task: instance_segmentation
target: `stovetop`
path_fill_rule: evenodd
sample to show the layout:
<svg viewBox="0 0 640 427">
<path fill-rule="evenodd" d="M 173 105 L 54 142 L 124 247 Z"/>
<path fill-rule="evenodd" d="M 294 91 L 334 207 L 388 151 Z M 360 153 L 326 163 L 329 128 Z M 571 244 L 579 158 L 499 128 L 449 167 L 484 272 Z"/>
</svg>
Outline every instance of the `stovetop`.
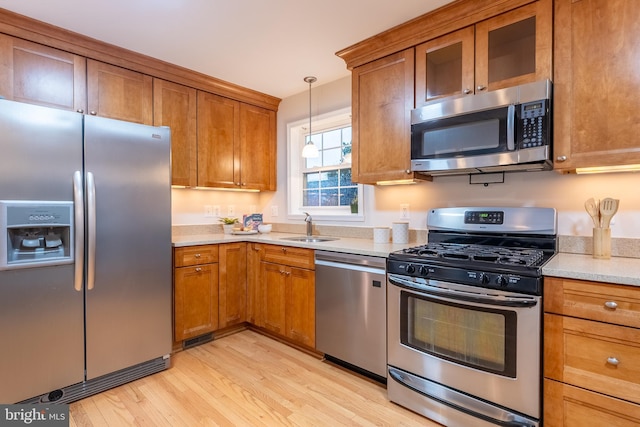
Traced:
<svg viewBox="0 0 640 427">
<path fill-rule="evenodd" d="M 444 208 L 432 210 L 428 217 L 429 243 L 391 253 L 388 258 L 387 269 L 388 273 L 412 277 L 416 280 L 440 280 L 487 288 L 503 289 L 538 295 L 542 293 L 542 279 L 541 268 L 556 252 L 557 243 L 555 210 L 543 208 Z"/>
<path fill-rule="evenodd" d="M 445 243 L 433 243 L 402 250 L 393 255 L 398 256 L 407 255 L 412 258 L 418 258 L 427 260 L 438 259 L 449 260 L 453 263 L 460 261 L 468 261 L 481 262 L 511 266 L 535 267 L 539 265 L 546 259 L 544 251 L 539 249 L 523 248 L 515 248 L 469 244 Z"/>
</svg>

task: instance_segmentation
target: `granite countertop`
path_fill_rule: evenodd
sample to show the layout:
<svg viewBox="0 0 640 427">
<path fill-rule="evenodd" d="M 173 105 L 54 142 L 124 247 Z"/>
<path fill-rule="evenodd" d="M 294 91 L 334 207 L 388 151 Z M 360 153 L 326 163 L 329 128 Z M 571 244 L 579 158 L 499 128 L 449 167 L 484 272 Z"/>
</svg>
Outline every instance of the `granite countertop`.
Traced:
<svg viewBox="0 0 640 427">
<path fill-rule="evenodd" d="M 291 241 L 281 239 L 284 237 L 301 236 L 301 234 L 274 232 L 265 234 L 247 234 L 233 235 L 218 233 L 183 235 L 174 235 L 172 239 L 174 247 L 183 247 L 187 246 L 236 242 L 255 242 L 312 249 L 381 257 L 387 257 L 391 252 L 415 246 L 420 243 L 398 244 L 389 243 L 383 244 L 376 244 L 370 239 L 361 238 L 341 237 L 337 240 L 313 243 Z M 629 285 L 640 286 L 640 258 L 613 257 L 607 260 L 595 259 L 590 255 L 566 253 L 558 253 L 543 266 L 542 275 Z"/>
<path fill-rule="evenodd" d="M 415 242 L 406 244 L 395 244 L 389 243 L 381 244 L 375 243 L 370 239 L 349 238 L 341 237 L 336 240 L 313 243 L 284 240 L 282 238 L 286 237 L 301 236 L 301 234 L 296 234 L 276 232 L 262 234 L 241 234 L 235 235 L 231 234 L 202 234 L 173 236 L 172 241 L 174 247 L 180 247 L 197 245 L 226 243 L 235 242 L 253 242 L 305 248 L 312 249 L 381 257 L 387 257 L 391 252 L 419 245 Z"/>
<path fill-rule="evenodd" d="M 544 276 L 550 276 L 594 281 L 629 285 L 640 286 L 640 258 L 633 258 L 613 257 L 609 259 L 596 259 L 589 255 L 562 253 L 558 253 L 544 265 L 542 271 Z"/>
</svg>

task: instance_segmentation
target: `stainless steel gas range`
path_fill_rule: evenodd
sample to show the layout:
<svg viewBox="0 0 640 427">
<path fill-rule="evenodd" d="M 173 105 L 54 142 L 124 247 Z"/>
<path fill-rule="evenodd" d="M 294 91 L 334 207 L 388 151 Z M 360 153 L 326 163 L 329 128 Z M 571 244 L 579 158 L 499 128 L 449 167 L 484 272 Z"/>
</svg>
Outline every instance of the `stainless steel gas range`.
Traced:
<svg viewBox="0 0 640 427">
<path fill-rule="evenodd" d="M 557 223 L 555 210 L 547 208 L 470 207 L 433 209 L 428 214 L 428 244 L 391 253 L 387 261 L 388 283 L 388 395 L 390 400 L 424 415 L 449 427 L 488 426 L 541 426 L 541 403 L 542 267 L 557 251 Z"/>
</svg>

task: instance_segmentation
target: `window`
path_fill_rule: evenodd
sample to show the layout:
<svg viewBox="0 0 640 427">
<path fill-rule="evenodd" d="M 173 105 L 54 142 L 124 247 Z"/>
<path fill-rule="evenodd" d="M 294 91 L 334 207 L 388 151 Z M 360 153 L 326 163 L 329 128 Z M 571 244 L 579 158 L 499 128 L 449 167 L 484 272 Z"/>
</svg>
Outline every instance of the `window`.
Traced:
<svg viewBox="0 0 640 427">
<path fill-rule="evenodd" d="M 348 109 L 322 116 L 313 120 L 313 131 L 312 140 L 318 149 L 320 155 L 316 158 L 301 158 L 301 149 L 309 139 L 308 128 L 308 119 L 289 125 L 289 210 L 289 216 L 300 216 L 304 212 L 308 212 L 317 219 L 332 220 L 362 221 L 362 186 L 351 182 L 351 125 L 350 110 Z"/>
</svg>

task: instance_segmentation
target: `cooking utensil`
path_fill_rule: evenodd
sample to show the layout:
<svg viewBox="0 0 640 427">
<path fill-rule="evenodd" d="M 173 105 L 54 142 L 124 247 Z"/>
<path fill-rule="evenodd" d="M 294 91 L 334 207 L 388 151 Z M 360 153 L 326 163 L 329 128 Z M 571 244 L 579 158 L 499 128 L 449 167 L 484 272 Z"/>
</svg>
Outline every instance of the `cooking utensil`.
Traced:
<svg viewBox="0 0 640 427">
<path fill-rule="evenodd" d="M 605 198 L 600 203 L 599 210 L 600 214 L 601 228 L 609 228 L 612 217 L 614 216 L 618 209 L 619 203 L 619 199 Z"/>
<path fill-rule="evenodd" d="M 585 203 L 585 208 L 588 213 L 591 217 L 596 228 L 600 227 L 600 213 L 599 209 L 598 204 L 593 198 L 589 198 Z"/>
</svg>

